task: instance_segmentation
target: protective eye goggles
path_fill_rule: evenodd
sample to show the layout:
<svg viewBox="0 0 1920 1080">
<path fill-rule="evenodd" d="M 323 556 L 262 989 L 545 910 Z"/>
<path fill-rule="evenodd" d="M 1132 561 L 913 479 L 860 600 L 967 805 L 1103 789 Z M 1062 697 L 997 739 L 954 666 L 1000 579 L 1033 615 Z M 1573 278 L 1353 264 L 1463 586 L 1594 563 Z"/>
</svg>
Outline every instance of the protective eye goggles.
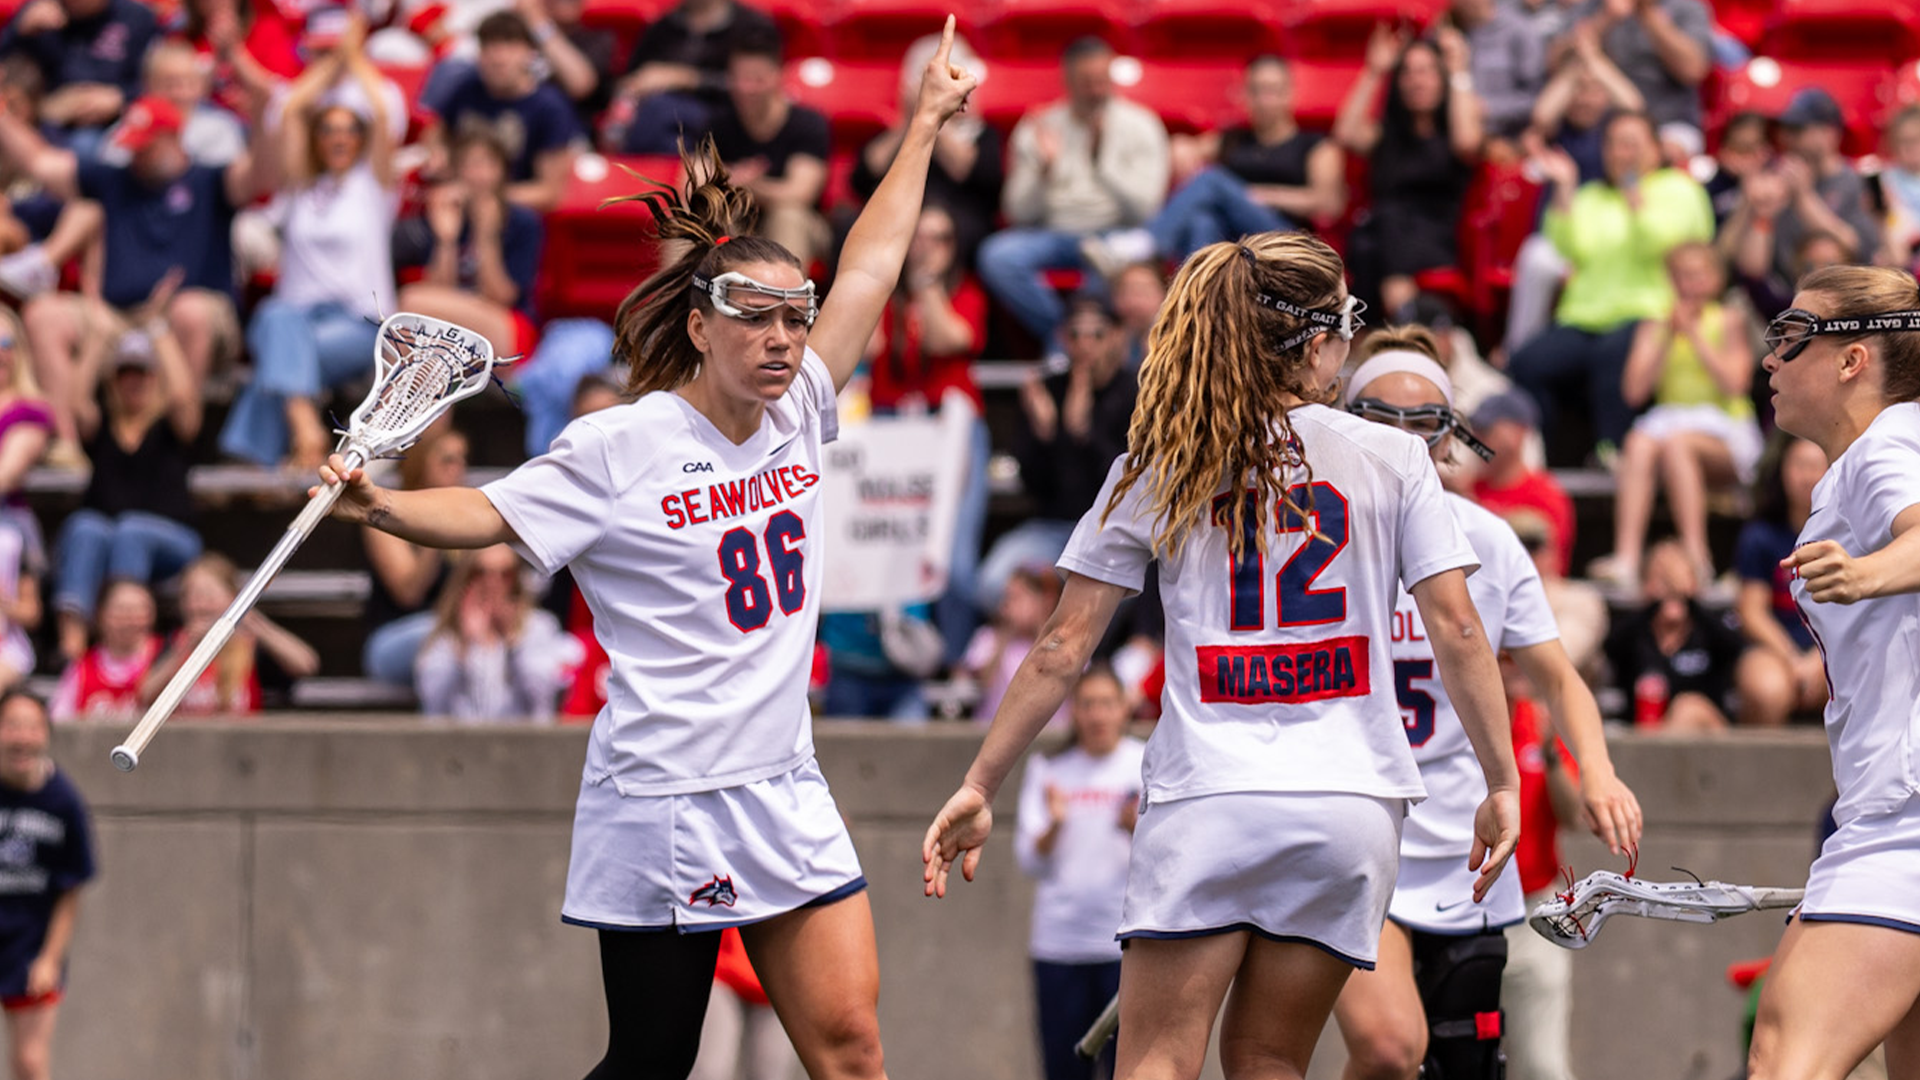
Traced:
<svg viewBox="0 0 1920 1080">
<path fill-rule="evenodd" d="M 792 307 L 803 315 L 808 329 L 815 323 L 819 310 L 813 282 L 808 281 L 800 288 L 783 288 L 766 285 L 738 272 L 730 271 L 709 279 L 696 274 L 691 281 L 694 287 L 705 291 L 714 309 L 721 314 L 734 319 L 745 319 L 772 313 L 783 307 Z M 755 295 L 772 298 L 772 302 L 760 303 L 746 302 L 746 297 Z"/>
<path fill-rule="evenodd" d="M 1817 335 L 1862 335 L 1893 331 L 1920 331 L 1920 311 L 1905 311 L 1859 316 L 1824 319 L 1804 309 L 1790 308 L 1774 318 L 1765 331 L 1764 340 L 1769 350 L 1782 363 L 1790 362 L 1803 352 Z"/>
<path fill-rule="evenodd" d="M 1491 461 L 1495 451 L 1475 437 L 1458 413 L 1442 403 L 1406 408 L 1393 406 L 1377 399 L 1363 398 L 1354 401 L 1348 407 L 1350 412 L 1365 419 L 1394 426 L 1422 438 L 1431 450 L 1451 433 L 1484 461 Z"/>
<path fill-rule="evenodd" d="M 1350 341 L 1365 324 L 1360 316 L 1366 309 L 1365 302 L 1350 294 L 1338 312 L 1330 312 L 1306 308 L 1264 293 L 1256 293 L 1256 302 L 1279 312 L 1307 321 L 1309 325 L 1283 340 L 1279 346 L 1280 351 L 1286 352 L 1325 330 L 1336 332 L 1343 341 Z"/>
</svg>

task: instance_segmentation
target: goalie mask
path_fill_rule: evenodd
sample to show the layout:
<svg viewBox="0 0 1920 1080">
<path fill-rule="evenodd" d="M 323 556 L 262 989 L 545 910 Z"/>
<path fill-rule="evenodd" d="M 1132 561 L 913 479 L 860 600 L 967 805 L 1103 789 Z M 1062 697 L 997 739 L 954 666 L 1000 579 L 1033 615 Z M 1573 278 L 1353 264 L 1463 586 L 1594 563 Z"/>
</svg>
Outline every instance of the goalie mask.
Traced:
<svg viewBox="0 0 1920 1080">
<path fill-rule="evenodd" d="M 762 283 L 736 271 L 730 271 L 710 278 L 695 273 L 692 285 L 706 294 L 715 311 L 729 318 L 747 320 L 777 312 L 782 308 L 790 308 L 804 320 L 810 330 L 819 312 L 814 283 L 809 281 L 799 288 L 782 288 Z"/>
</svg>

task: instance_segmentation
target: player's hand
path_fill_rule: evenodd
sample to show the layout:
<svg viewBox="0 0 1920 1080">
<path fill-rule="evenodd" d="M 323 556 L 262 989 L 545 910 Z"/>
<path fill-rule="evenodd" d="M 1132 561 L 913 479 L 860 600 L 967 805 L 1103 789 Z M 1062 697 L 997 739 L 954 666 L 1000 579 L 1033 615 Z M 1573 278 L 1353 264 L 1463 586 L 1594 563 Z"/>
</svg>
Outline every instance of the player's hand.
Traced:
<svg viewBox="0 0 1920 1080">
<path fill-rule="evenodd" d="M 945 898 L 949 873 L 955 861 L 959 859 L 964 880 L 972 881 L 981 856 L 981 850 L 991 831 L 992 815 L 989 803 L 983 792 L 969 785 L 963 785 L 946 803 L 929 828 L 923 842 L 923 879 L 926 897 Z"/>
<path fill-rule="evenodd" d="M 930 120 L 937 126 L 966 109 L 969 96 L 977 84 L 977 78 L 973 73 L 950 63 L 956 25 L 955 16 L 949 15 L 943 27 L 940 45 L 922 75 L 915 108 L 916 115 Z"/>
<path fill-rule="evenodd" d="M 1801 545 L 1779 564 L 1805 583 L 1809 597 L 1816 602 L 1850 604 L 1873 595 L 1874 586 L 1868 565 L 1850 555 L 1835 541 L 1823 540 Z"/>
<path fill-rule="evenodd" d="M 387 493 L 372 482 L 361 467 L 348 471 L 341 456 L 337 453 L 329 456 L 326 464 L 319 469 L 321 485 L 330 486 L 344 482 L 346 487 L 330 511 L 330 516 L 357 524 L 375 524 L 376 507 L 384 508 Z M 308 489 L 308 498 L 316 496 L 321 489 L 319 485 Z"/>
<path fill-rule="evenodd" d="M 1610 769 L 1604 770 L 1589 768 L 1581 772 L 1581 797 L 1587 826 L 1598 839 L 1605 843 L 1613 854 L 1624 854 L 1627 849 L 1638 846 L 1643 828 L 1642 812 L 1635 795 Z"/>
<path fill-rule="evenodd" d="M 28 996 L 35 997 L 49 993 L 59 988 L 61 981 L 61 964 L 52 957 L 41 955 L 32 961 L 27 971 L 26 992 Z"/>
<path fill-rule="evenodd" d="M 1477 872 L 1473 892 L 1474 902 L 1481 902 L 1502 871 L 1514 849 L 1520 832 L 1519 794 L 1510 788 L 1491 791 L 1477 809 L 1475 817 L 1475 834 L 1467 866 Z"/>
</svg>

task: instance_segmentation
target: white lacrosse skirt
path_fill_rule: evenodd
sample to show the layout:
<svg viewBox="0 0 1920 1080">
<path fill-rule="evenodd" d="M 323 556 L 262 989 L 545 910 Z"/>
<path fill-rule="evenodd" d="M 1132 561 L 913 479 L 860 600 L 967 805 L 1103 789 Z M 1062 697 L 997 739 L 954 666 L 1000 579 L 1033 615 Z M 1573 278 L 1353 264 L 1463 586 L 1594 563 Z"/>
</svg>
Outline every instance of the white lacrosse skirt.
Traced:
<svg viewBox="0 0 1920 1080">
<path fill-rule="evenodd" d="M 769 779 L 718 790 L 675 795 L 623 796 L 610 778 L 586 778 L 578 798 L 562 921 L 598 929 L 706 931 L 749 924 L 804 907 L 831 903 L 867 887 L 847 829 L 814 759 Z"/>
<path fill-rule="evenodd" d="M 1852 819 L 1825 841 L 1820 854 L 1810 868 L 1805 897 L 1797 912 L 1803 920 L 1864 923 L 1920 933 L 1920 797 L 1912 797 L 1900 808 L 1889 813 L 1864 815 Z"/>
<path fill-rule="evenodd" d="M 1141 813 L 1134 836 L 1119 939 L 1178 939 L 1249 930 L 1269 940 L 1311 944 L 1358 968 L 1372 970 L 1395 876 L 1406 799 L 1326 792 L 1237 792 L 1205 795 L 1152 804 Z"/>
<path fill-rule="evenodd" d="M 1477 873 L 1467 867 L 1467 851 L 1453 857 L 1401 857 L 1397 881 L 1387 916 L 1392 921 L 1413 930 L 1445 935 L 1465 935 L 1500 930 L 1525 921 L 1526 908 L 1516 860 L 1510 858 L 1483 901 L 1475 904 L 1472 892 Z"/>
</svg>

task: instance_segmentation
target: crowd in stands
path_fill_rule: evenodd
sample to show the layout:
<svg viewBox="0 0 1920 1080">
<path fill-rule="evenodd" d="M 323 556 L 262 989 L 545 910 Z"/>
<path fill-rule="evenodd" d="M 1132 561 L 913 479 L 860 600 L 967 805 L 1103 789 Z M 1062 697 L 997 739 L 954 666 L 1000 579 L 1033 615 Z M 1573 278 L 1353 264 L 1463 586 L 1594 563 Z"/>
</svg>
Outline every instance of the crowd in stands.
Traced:
<svg viewBox="0 0 1920 1080">
<path fill-rule="evenodd" d="M 964 687 L 983 718 L 1058 595 L 1050 566 L 1127 439 L 1139 366 L 1172 268 L 1197 247 L 1259 230 L 1314 229 L 1343 251 L 1370 322 L 1432 328 L 1490 462 L 1454 470 L 1447 483 L 1507 517 L 1535 555 L 1581 670 L 1621 688 L 1640 722 L 1695 730 L 1805 718 L 1825 699 L 1819 664 L 1776 576 L 1824 463 L 1808 443 L 1772 440 L 1758 333 L 1807 270 L 1844 261 L 1910 265 L 1920 240 L 1920 105 L 1884 117 L 1852 115 L 1821 85 L 1794 85 L 1774 113 L 1730 111 L 1716 95 L 1748 53 L 1702 0 L 1454 0 L 1311 58 L 1237 55 L 1203 126 L 1116 43 L 1096 35 L 1058 41 L 1031 99 L 960 116 L 941 133 L 908 263 L 853 391 L 878 415 L 925 413 L 955 392 L 975 407 L 947 594 L 920 610 L 827 618 L 827 711 L 913 719 L 933 712 L 926 678 Z M 571 416 L 622 401 L 606 318 L 542 319 L 547 222 L 595 156 L 661 155 L 707 135 L 762 208 L 762 226 L 828 282 L 849 211 L 873 191 L 901 141 L 901 124 L 836 112 L 790 40 L 794 16 L 728 0 L 613 5 L 575 0 L 468 0 L 334 8 L 269 0 L 26 0 L 0 34 L 0 556 L 0 680 L 62 671 L 55 716 L 128 716 L 153 696 L 237 573 L 198 526 L 189 468 L 223 461 L 308 473 L 328 452 L 334 395 L 367 379 L 377 317 L 406 309 L 472 326 L 519 365 L 529 455 L 540 452 Z M 455 557 L 368 533 L 365 677 L 414 689 L 426 712 L 470 720 L 586 718 L 598 705 L 592 622 L 566 580 L 537 583 L 505 548 Z M 298 678 L 318 662 L 300 639 L 256 615 L 188 702 L 204 713 L 257 709 L 256 661 Z M 1577 567 L 1574 505 L 1548 467 L 1610 470 L 1617 489 L 1609 558 Z M 1112 646 L 1133 710 L 1153 716 L 1158 615 L 1150 589 Z M 467 438 L 443 425 L 398 467 L 407 487 L 466 482 Z M 1034 361 L 996 448 L 973 367 L 984 359 Z M 87 472 L 78 508 L 43 528 L 23 495 L 33 469 Z M 993 450 L 1016 461 L 1027 513 L 987 541 Z M 881 96 L 910 99 L 933 41 L 913 41 Z M 954 61 L 1009 79 L 987 36 L 955 44 Z M 1883 156 L 1859 160 L 1842 150 L 1884 119 Z M 929 627 L 937 645 L 905 650 L 901 621 Z M 1735 545 L 1714 522 L 1750 516 Z"/>
</svg>

